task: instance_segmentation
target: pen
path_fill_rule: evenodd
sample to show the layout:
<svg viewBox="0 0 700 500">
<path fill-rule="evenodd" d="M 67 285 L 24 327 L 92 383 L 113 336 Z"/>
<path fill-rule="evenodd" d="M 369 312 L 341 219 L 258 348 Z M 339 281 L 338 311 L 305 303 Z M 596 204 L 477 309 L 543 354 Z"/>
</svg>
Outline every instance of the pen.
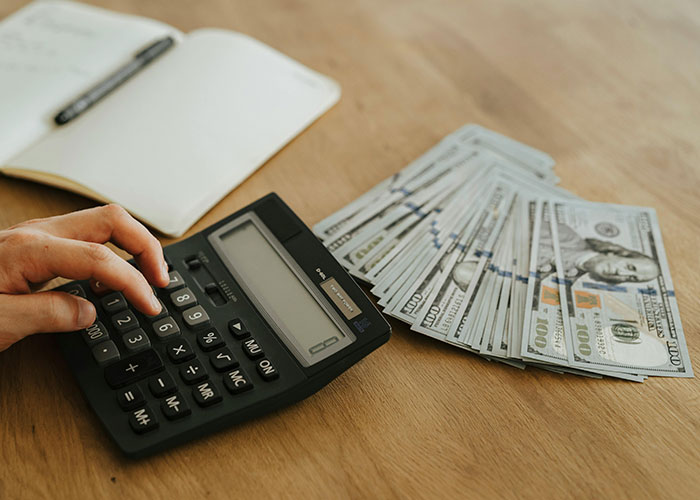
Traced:
<svg viewBox="0 0 700 500">
<path fill-rule="evenodd" d="M 102 81 L 71 103 L 57 114 L 54 118 L 56 125 L 63 125 L 78 116 L 83 112 L 123 83 L 140 70 L 171 47 L 174 43 L 174 39 L 170 35 L 150 45 L 136 54 L 134 59 Z"/>
</svg>

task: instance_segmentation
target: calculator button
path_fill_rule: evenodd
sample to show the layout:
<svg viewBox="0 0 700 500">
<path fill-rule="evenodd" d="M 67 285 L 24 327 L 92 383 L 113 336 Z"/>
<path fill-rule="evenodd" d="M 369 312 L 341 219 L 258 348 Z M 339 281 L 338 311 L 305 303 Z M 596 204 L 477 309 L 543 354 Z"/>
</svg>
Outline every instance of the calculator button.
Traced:
<svg viewBox="0 0 700 500">
<path fill-rule="evenodd" d="M 123 343 L 127 350 L 131 352 L 137 352 L 148 348 L 151 346 L 150 341 L 143 329 L 139 328 L 129 332 L 122 336 Z"/>
<path fill-rule="evenodd" d="M 186 285 L 182 277 L 178 271 L 171 271 L 169 274 L 169 284 L 163 290 L 170 291 L 174 291 Z"/>
<path fill-rule="evenodd" d="M 113 341 L 108 340 L 95 345 L 92 349 L 93 356 L 99 365 L 103 366 L 120 359 L 120 354 L 117 347 Z"/>
<path fill-rule="evenodd" d="M 142 393 L 138 386 L 133 385 L 117 391 L 117 400 L 120 407 L 126 411 L 141 406 L 144 402 L 144 398 Z"/>
<path fill-rule="evenodd" d="M 209 351 L 217 348 L 223 345 L 224 343 L 223 339 L 216 329 L 212 328 L 207 329 L 202 331 L 197 334 L 197 341 L 201 349 L 205 351 Z"/>
<path fill-rule="evenodd" d="M 200 382 L 208 378 L 208 375 L 205 369 L 199 361 L 195 359 L 185 364 L 180 367 L 180 375 L 184 382 L 191 385 L 195 383 Z"/>
<path fill-rule="evenodd" d="M 85 341 L 89 346 L 93 346 L 104 341 L 109 339 L 109 335 L 105 327 L 100 321 L 96 321 L 95 323 L 84 330 L 82 334 Z"/>
<path fill-rule="evenodd" d="M 161 410 L 167 419 L 174 420 L 190 415 L 191 411 L 187 403 L 179 392 L 167 397 L 161 401 Z"/>
<path fill-rule="evenodd" d="M 177 310 L 181 311 L 197 304 L 197 301 L 192 291 L 187 287 L 182 289 L 174 292 L 170 294 L 170 299 L 172 303 L 173 303 Z"/>
<path fill-rule="evenodd" d="M 84 288 L 79 284 L 75 283 L 67 286 L 61 290 L 67 293 L 84 298 L 86 298 L 86 294 Z"/>
<path fill-rule="evenodd" d="M 172 377 L 167 373 L 162 373 L 154 376 L 149 379 L 149 387 L 152 394 L 157 397 L 161 397 L 175 391 L 176 387 L 175 383 Z"/>
<path fill-rule="evenodd" d="M 118 292 L 113 292 L 103 297 L 100 301 L 104 310 L 111 315 L 123 310 L 127 309 L 128 305 L 122 293 Z"/>
<path fill-rule="evenodd" d="M 258 372 L 263 379 L 267 381 L 271 381 L 276 379 L 279 377 L 279 373 L 269 360 L 267 358 L 263 358 L 257 362 L 256 366 Z"/>
<path fill-rule="evenodd" d="M 158 299 L 159 302 L 161 306 L 161 311 L 155 315 L 146 315 L 146 316 L 150 321 L 154 321 L 162 318 L 168 315 L 168 310 L 162 300 Z"/>
<path fill-rule="evenodd" d="M 250 359 L 254 360 L 265 356 L 263 351 L 255 339 L 252 337 L 242 342 L 242 348 L 245 353 Z"/>
<path fill-rule="evenodd" d="M 229 321 L 228 326 L 229 330 L 233 336 L 237 339 L 243 339 L 251 335 L 246 330 L 244 325 L 242 321 L 238 319 L 233 320 Z"/>
<path fill-rule="evenodd" d="M 159 426 L 155 415 L 147 405 L 139 409 L 132 411 L 129 416 L 129 423 L 132 429 L 137 433 L 141 434 L 155 429 Z"/>
<path fill-rule="evenodd" d="M 203 327 L 209 325 L 210 321 L 209 315 L 203 307 L 199 305 L 186 310 L 183 313 L 183 318 L 187 326 L 191 328 L 196 328 Z"/>
<path fill-rule="evenodd" d="M 115 328 L 121 333 L 125 333 L 130 330 L 140 327 L 138 320 L 131 310 L 127 309 L 127 310 L 120 312 L 116 314 L 112 317 L 112 322 Z"/>
<path fill-rule="evenodd" d="M 237 360 L 232 353 L 227 347 L 224 347 L 215 351 L 210 354 L 210 361 L 215 370 L 220 371 L 224 371 L 233 368 L 237 367 L 239 364 Z"/>
<path fill-rule="evenodd" d="M 253 384 L 245 373 L 244 373 L 242 369 L 237 369 L 227 373 L 223 378 L 225 387 L 233 394 L 238 394 L 244 392 L 253 388 Z"/>
<path fill-rule="evenodd" d="M 173 363 L 180 363 L 191 359 L 195 357 L 194 351 L 188 341 L 184 339 L 176 339 L 167 344 L 166 349 L 168 356 Z"/>
<path fill-rule="evenodd" d="M 113 388 L 120 388 L 159 372 L 163 369 L 163 364 L 157 353 L 154 350 L 150 349 L 121 360 L 105 368 L 104 373 L 107 383 Z"/>
<path fill-rule="evenodd" d="M 155 322 L 152 326 L 153 330 L 155 334 L 159 340 L 166 340 L 172 337 L 180 334 L 180 330 L 176 322 L 172 317 L 168 316 Z"/>
<path fill-rule="evenodd" d="M 197 385 L 193 390 L 193 396 L 198 405 L 202 407 L 208 407 L 221 401 L 222 397 L 221 393 L 211 381 L 207 381 Z"/>
</svg>

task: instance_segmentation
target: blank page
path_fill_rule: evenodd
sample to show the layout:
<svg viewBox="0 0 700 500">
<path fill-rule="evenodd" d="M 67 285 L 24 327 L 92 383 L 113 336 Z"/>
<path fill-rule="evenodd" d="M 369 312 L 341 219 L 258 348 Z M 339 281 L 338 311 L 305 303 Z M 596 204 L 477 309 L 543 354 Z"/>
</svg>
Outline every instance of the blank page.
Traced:
<svg viewBox="0 0 700 500">
<path fill-rule="evenodd" d="M 181 235 L 228 192 L 338 100 L 340 92 L 336 83 L 247 36 L 219 30 L 206 29 L 193 32 L 180 44 L 79 118 L 55 131 L 9 162 L 11 167 L 63 176 L 94 191 L 97 198 L 118 202 L 139 218 L 167 234 Z"/>
</svg>

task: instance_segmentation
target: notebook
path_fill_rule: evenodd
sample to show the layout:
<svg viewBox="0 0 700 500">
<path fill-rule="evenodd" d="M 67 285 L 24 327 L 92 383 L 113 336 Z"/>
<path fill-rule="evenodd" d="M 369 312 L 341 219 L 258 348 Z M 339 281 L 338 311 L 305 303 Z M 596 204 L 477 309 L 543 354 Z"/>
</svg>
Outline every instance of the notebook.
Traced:
<svg viewBox="0 0 700 500">
<path fill-rule="evenodd" d="M 256 40 L 239 33 L 216 29 L 199 29 L 186 34 L 160 22 L 63 0 L 44 0 L 30 4 L 0 22 L 0 172 L 56 186 L 102 201 L 119 203 L 139 219 L 169 236 L 180 236 L 211 207 L 340 99 L 340 89 L 337 83 Z M 71 101 L 133 58 L 134 54 L 160 38 L 171 35 L 177 44 L 79 117 L 60 127 L 54 125 L 53 116 Z"/>
</svg>

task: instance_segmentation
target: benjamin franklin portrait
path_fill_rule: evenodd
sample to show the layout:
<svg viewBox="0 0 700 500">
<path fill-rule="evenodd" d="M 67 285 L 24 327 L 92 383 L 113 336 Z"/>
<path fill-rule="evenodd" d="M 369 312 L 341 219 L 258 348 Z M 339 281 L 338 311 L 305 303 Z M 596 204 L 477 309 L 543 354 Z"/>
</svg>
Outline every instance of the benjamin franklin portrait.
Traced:
<svg viewBox="0 0 700 500">
<path fill-rule="evenodd" d="M 656 261 L 649 256 L 637 251 L 631 250 L 617 244 L 594 238 L 581 238 L 570 226 L 563 224 L 557 225 L 564 275 L 570 279 L 576 279 L 586 274 L 593 280 L 612 285 L 623 283 L 637 283 L 649 281 L 656 278 L 660 273 L 660 269 Z M 542 273 L 550 273 L 556 270 L 551 231 L 548 223 L 543 223 L 541 229 L 540 244 L 538 256 L 538 271 Z"/>
</svg>

